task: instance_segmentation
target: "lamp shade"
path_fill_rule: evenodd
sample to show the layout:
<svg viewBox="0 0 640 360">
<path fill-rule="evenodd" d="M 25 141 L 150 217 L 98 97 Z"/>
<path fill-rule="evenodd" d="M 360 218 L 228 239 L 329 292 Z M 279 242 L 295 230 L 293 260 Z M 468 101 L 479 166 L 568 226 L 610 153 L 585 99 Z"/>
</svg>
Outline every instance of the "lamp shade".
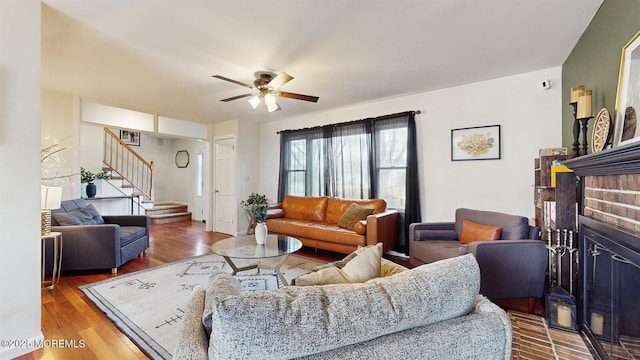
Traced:
<svg viewBox="0 0 640 360">
<path fill-rule="evenodd" d="M 53 187 L 41 186 L 41 209 L 46 210 L 58 209 L 61 205 L 61 199 L 62 187 Z"/>
</svg>

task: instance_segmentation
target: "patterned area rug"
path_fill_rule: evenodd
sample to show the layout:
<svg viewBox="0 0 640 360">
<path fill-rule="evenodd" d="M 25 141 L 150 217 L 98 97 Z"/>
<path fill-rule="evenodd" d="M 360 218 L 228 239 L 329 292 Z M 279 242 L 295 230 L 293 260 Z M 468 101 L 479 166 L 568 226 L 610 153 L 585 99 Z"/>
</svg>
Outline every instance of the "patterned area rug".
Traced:
<svg viewBox="0 0 640 360">
<path fill-rule="evenodd" d="M 181 325 L 184 310 L 192 290 L 197 284 L 206 284 L 211 268 L 216 267 L 232 272 L 230 267 L 220 255 L 208 254 L 108 279 L 79 287 L 116 325 L 126 335 L 143 351 L 152 359 L 170 359 L 174 350 L 176 337 Z M 274 289 L 282 286 L 278 277 L 271 271 L 255 269 L 239 273 L 237 277 L 244 288 L 250 290 Z M 300 256 L 290 255 L 280 270 L 289 282 L 299 275 L 325 262 Z M 234 263 L 239 266 L 251 265 L 249 260 L 239 260 Z M 275 259 L 267 259 L 262 262 L 275 262 Z"/>
</svg>

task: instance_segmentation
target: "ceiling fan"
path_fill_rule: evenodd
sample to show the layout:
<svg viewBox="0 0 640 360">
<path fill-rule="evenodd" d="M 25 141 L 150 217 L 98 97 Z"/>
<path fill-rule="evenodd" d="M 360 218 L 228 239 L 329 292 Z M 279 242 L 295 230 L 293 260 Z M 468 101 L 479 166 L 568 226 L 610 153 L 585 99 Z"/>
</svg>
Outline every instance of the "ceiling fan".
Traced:
<svg viewBox="0 0 640 360">
<path fill-rule="evenodd" d="M 248 84 L 219 75 L 213 75 L 213 77 L 252 89 L 254 92 L 244 94 L 220 100 L 226 102 L 247 97 L 251 97 L 248 101 L 255 110 L 263 101 L 270 113 L 281 109 L 277 102 L 277 96 L 281 97 L 313 102 L 317 102 L 319 97 L 300 94 L 276 90 L 294 78 L 284 72 L 277 74 L 267 71 L 259 71 L 254 74 L 255 79 L 252 86 Z"/>
</svg>

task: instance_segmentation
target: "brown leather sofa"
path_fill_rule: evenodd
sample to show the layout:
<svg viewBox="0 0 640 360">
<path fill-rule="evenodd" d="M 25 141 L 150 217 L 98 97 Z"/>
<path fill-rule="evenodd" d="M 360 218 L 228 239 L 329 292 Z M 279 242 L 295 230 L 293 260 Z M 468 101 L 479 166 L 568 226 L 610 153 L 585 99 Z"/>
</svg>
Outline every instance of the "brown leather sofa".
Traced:
<svg viewBox="0 0 640 360">
<path fill-rule="evenodd" d="M 266 224 L 269 233 L 283 234 L 297 238 L 306 246 L 347 254 L 351 253 L 359 246 L 373 245 L 382 241 L 384 252 L 394 248 L 397 241 L 397 232 L 398 214 L 396 210 L 386 210 L 386 201 L 382 199 L 356 200 L 331 197 L 309 197 L 285 196 L 283 202 L 269 207 Z M 338 226 L 338 221 L 351 205 L 353 203 L 374 209 L 373 214 L 355 224 L 353 231 Z"/>
</svg>

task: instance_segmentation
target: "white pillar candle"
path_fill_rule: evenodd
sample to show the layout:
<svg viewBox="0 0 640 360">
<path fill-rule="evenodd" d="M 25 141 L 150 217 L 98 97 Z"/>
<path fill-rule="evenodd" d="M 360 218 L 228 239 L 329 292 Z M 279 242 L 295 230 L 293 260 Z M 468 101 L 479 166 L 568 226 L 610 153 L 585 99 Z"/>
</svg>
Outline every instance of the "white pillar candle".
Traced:
<svg viewBox="0 0 640 360">
<path fill-rule="evenodd" d="M 572 328 L 572 319 L 571 308 L 567 306 L 561 305 L 560 304 L 557 308 L 557 321 L 558 325 L 568 328 Z"/>
<path fill-rule="evenodd" d="M 571 89 L 570 103 L 577 103 L 580 95 L 583 95 L 584 91 L 584 87 L 585 86 L 581 85 L 580 86 L 572 88 Z"/>
<path fill-rule="evenodd" d="M 577 111 L 577 118 L 580 119 L 592 117 L 592 90 L 587 90 L 578 98 Z"/>
<path fill-rule="evenodd" d="M 604 318 L 603 315 L 598 313 L 592 312 L 591 315 L 591 319 L 590 328 L 593 333 L 597 335 L 602 335 L 603 333 Z"/>
</svg>

